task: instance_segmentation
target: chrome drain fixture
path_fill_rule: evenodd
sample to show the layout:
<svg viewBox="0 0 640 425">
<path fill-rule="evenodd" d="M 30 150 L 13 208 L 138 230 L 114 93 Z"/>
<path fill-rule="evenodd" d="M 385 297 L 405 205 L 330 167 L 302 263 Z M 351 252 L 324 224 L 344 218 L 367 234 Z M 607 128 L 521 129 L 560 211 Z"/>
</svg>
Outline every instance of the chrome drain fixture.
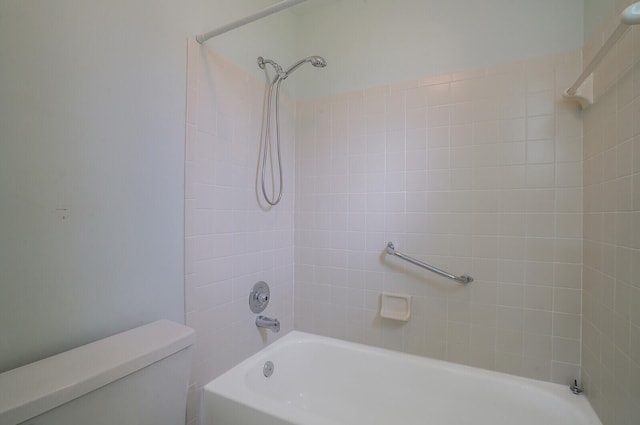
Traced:
<svg viewBox="0 0 640 425">
<path fill-rule="evenodd" d="M 274 366 L 273 362 L 269 361 L 266 361 L 263 367 L 263 372 L 264 376 L 268 378 L 273 374 L 274 370 Z"/>
</svg>

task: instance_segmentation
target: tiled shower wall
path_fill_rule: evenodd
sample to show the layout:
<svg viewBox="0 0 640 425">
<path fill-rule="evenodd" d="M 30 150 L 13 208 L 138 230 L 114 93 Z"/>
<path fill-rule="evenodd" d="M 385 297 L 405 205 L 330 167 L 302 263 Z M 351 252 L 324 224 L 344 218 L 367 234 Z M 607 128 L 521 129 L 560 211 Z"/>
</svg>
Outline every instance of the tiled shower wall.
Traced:
<svg viewBox="0 0 640 425">
<path fill-rule="evenodd" d="M 629 425 L 638 423 L 640 416 L 640 299 L 640 43 L 640 29 L 632 28 L 605 59 L 594 74 L 595 104 L 584 112 L 584 263 L 582 373 L 586 394 L 605 425 Z M 617 1 L 619 7 L 610 14 L 586 48 L 585 62 L 590 59 L 617 24 L 620 11 L 630 1 Z"/>
<path fill-rule="evenodd" d="M 566 383 L 578 377 L 580 364 L 582 231 L 582 127 L 580 113 L 574 105 L 558 98 L 582 68 L 579 53 L 530 60 L 299 102 L 296 114 L 296 168 L 295 327 L 302 330 L 545 380 Z M 387 242 L 392 240 L 400 251 L 457 274 L 471 273 L 476 281 L 464 287 L 384 254 Z M 379 295 L 383 291 L 413 295 L 411 320 L 405 323 L 379 318 Z"/>
<path fill-rule="evenodd" d="M 188 403 L 187 423 L 197 423 L 200 413 L 200 399 L 202 386 L 275 339 L 293 329 L 293 219 L 293 184 L 286 185 L 281 203 L 275 208 L 267 208 L 256 200 L 256 180 L 265 84 L 193 40 L 189 40 L 188 55 L 185 215 L 185 256 L 186 324 L 196 330 L 197 335 Z M 254 283 L 262 280 L 270 284 L 272 297 L 264 314 L 279 318 L 283 331 L 277 334 L 257 329 L 254 323 L 256 315 L 249 311 L 248 296 Z M 282 127 L 283 157 L 285 182 L 294 182 L 294 150 L 293 146 L 294 104 L 283 95 L 282 100 Z"/>
</svg>

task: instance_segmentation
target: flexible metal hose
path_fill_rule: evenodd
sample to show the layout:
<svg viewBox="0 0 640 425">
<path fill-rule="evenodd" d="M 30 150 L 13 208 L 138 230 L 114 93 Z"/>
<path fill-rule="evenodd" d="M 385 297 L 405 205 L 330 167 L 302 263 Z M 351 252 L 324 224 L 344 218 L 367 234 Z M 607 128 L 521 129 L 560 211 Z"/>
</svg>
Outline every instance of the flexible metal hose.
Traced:
<svg viewBox="0 0 640 425">
<path fill-rule="evenodd" d="M 268 93 L 266 112 L 266 117 L 262 163 L 261 178 L 261 186 L 263 195 L 266 202 L 273 206 L 278 204 L 282 198 L 283 188 L 283 176 L 281 155 L 280 138 L 279 107 L 279 97 L 282 78 L 278 75 L 270 85 Z M 276 90 L 275 103 L 275 116 L 276 138 L 277 163 L 279 175 L 279 188 L 277 198 L 274 192 L 271 198 L 267 193 L 265 181 L 265 172 L 267 161 L 267 156 L 272 154 L 271 127 L 271 116 L 272 98 L 274 86 Z M 272 192 L 276 189 L 273 186 Z"/>
</svg>

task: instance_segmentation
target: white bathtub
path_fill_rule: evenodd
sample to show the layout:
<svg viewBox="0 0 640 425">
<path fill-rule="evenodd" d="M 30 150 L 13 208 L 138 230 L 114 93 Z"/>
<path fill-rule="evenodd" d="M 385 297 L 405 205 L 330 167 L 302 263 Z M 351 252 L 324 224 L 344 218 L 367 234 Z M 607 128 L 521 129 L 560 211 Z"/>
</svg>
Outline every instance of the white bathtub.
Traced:
<svg viewBox="0 0 640 425">
<path fill-rule="evenodd" d="M 205 423 L 209 425 L 275 425 L 286 424 L 309 425 L 510 425 L 602 425 L 585 397 L 571 393 L 568 387 L 366 346 L 299 332 L 292 332 L 205 386 L 204 395 Z M 267 378 L 262 371 L 266 361 L 274 362 L 273 374 Z"/>
</svg>

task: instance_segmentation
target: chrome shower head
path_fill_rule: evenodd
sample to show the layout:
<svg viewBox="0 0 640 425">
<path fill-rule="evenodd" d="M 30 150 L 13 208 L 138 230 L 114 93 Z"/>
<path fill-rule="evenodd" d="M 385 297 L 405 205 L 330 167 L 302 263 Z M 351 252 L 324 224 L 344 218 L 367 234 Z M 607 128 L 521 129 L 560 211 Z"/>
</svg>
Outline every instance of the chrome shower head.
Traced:
<svg viewBox="0 0 640 425">
<path fill-rule="evenodd" d="M 290 73 L 294 71 L 305 63 L 307 62 L 311 63 L 314 67 L 321 68 L 326 67 L 327 63 L 325 59 L 319 56 L 310 56 L 299 61 L 293 65 L 284 72 L 285 76 L 284 78 L 288 77 Z"/>
<path fill-rule="evenodd" d="M 326 67 L 327 63 L 325 59 L 320 56 L 311 56 L 303 59 L 297 62 L 290 67 L 285 71 L 275 62 L 269 59 L 265 59 L 261 56 L 256 59 L 258 64 L 261 69 L 265 69 L 266 64 L 270 64 L 274 69 L 277 74 L 273 81 L 273 84 L 279 80 L 284 80 L 294 71 L 305 63 L 310 62 L 314 67 L 321 68 Z"/>
<path fill-rule="evenodd" d="M 325 59 L 319 56 L 313 56 L 308 58 L 307 58 L 314 67 L 317 67 L 322 68 L 327 66 L 327 63 Z"/>
</svg>

